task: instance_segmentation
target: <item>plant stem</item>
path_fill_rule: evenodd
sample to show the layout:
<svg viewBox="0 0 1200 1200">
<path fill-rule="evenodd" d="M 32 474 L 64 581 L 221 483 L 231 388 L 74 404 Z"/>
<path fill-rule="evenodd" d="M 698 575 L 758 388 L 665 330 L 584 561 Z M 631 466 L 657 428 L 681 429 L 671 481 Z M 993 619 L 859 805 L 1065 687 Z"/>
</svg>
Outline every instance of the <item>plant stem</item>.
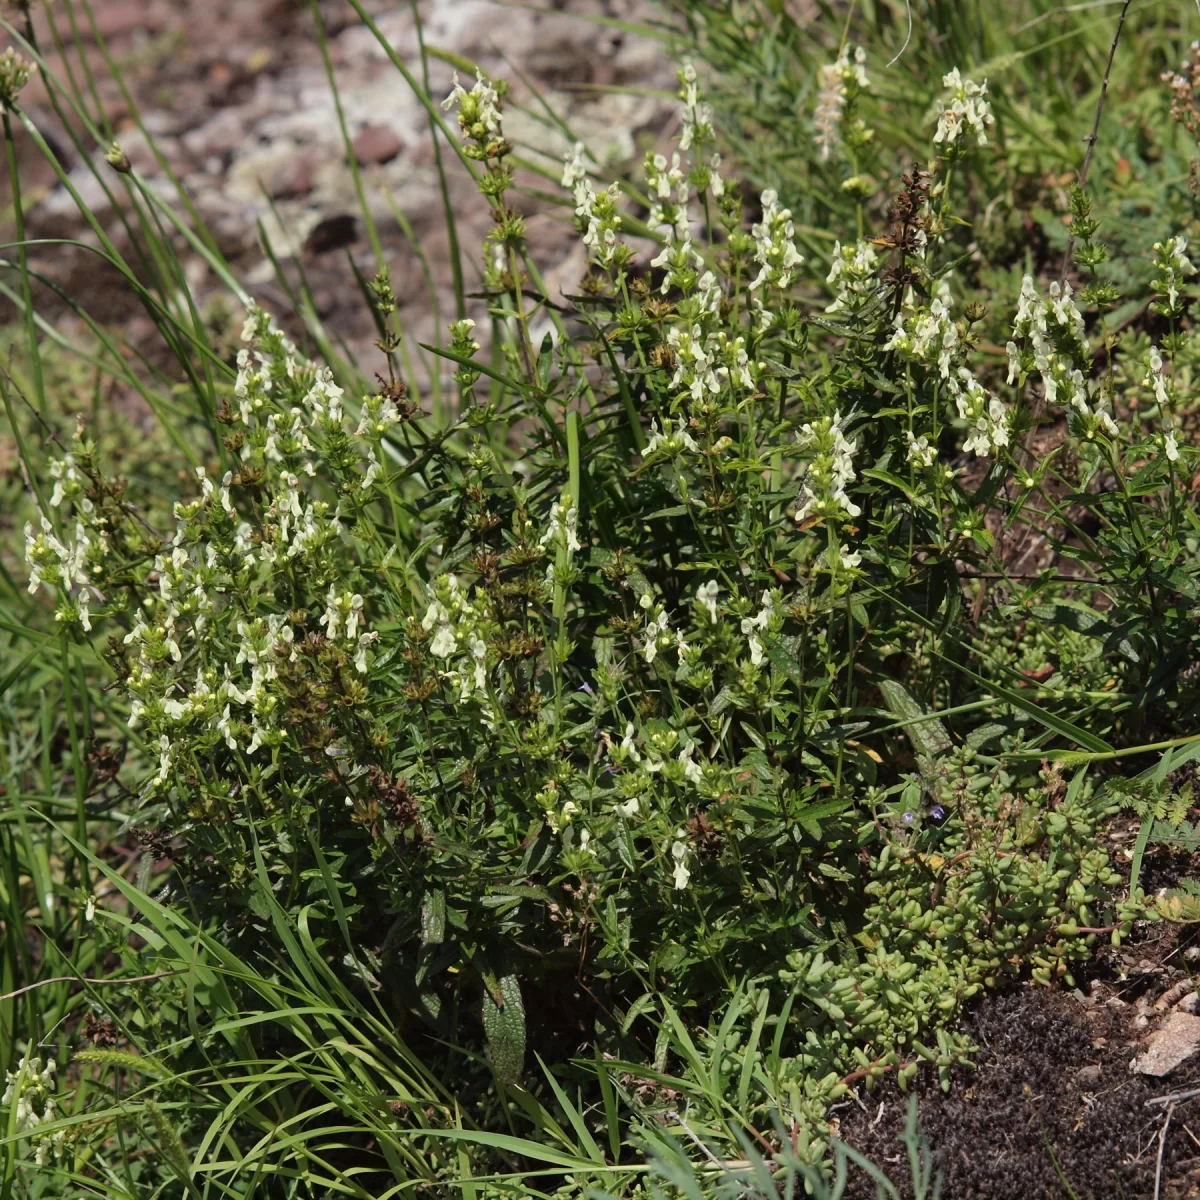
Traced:
<svg viewBox="0 0 1200 1200">
<path fill-rule="evenodd" d="M 1116 52 L 1128 11 L 1133 0 L 1124 0 L 1116 27 L 1099 93 L 1092 130 L 1087 139 L 1087 147 L 1079 175 L 1079 187 L 1082 189 L 1086 187 L 1090 165 L 1098 135 L 1099 126 L 1106 98 L 1107 89 Z M 1073 250 L 1075 239 L 1073 234 L 1069 234 L 1060 270 L 1060 281 L 1065 281 Z"/>
</svg>

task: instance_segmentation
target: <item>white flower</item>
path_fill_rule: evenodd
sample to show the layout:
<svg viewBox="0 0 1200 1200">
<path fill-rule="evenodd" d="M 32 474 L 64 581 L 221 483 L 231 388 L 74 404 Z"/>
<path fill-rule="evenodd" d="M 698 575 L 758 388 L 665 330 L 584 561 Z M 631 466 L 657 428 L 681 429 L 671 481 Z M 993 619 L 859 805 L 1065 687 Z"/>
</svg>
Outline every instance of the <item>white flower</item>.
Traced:
<svg viewBox="0 0 1200 1200">
<path fill-rule="evenodd" d="M 588 247 L 592 258 L 602 267 L 610 267 L 616 262 L 625 245 L 618 240 L 617 234 L 621 224 L 621 216 L 618 204 L 620 193 L 618 184 L 614 182 L 604 191 L 597 194 L 588 179 L 582 179 L 575 188 L 576 215 L 585 221 L 587 226 L 582 239 L 584 245 Z"/>
<path fill-rule="evenodd" d="M 696 748 L 694 742 L 690 741 L 679 752 L 677 760 L 683 767 L 685 779 L 694 784 L 700 784 L 703 780 L 703 773 L 700 764 L 694 761 L 692 757 Z"/>
<path fill-rule="evenodd" d="M 965 128 L 972 132 L 980 146 L 987 144 L 986 126 L 995 123 L 987 97 L 987 81 L 978 84 L 970 80 L 963 80 L 957 67 L 944 76 L 943 85 L 950 95 L 939 102 L 939 120 L 933 142 L 953 146 L 957 144 Z"/>
<path fill-rule="evenodd" d="M 459 124 L 464 136 L 478 140 L 486 140 L 488 134 L 499 134 L 501 119 L 497 92 L 481 71 L 477 70 L 476 82 L 469 93 L 459 83 L 457 72 L 454 73 L 452 90 L 442 103 L 443 109 L 448 111 L 457 105 L 459 110 Z"/>
<path fill-rule="evenodd" d="M 454 632 L 447 623 L 439 626 L 430 646 L 430 651 L 435 657 L 448 658 L 456 651 L 457 642 Z"/>
<path fill-rule="evenodd" d="M 717 620 L 717 597 L 719 593 L 719 586 L 716 580 L 711 580 L 699 585 L 697 592 L 697 602 L 709 613 L 709 619 L 715 624 Z"/>
<path fill-rule="evenodd" d="M 937 448 L 931 445 L 926 436 L 915 437 L 911 431 L 905 431 L 908 444 L 908 460 L 910 464 L 922 468 L 931 467 L 937 456 Z"/>
<path fill-rule="evenodd" d="M 993 451 L 1009 445 L 1008 414 L 1003 402 L 994 396 L 990 396 L 966 367 L 959 369 L 959 381 L 951 377 L 948 389 L 955 398 L 959 417 L 967 423 L 967 435 L 963 449 L 982 457 L 988 457 Z"/>
<path fill-rule="evenodd" d="M 1180 289 L 1186 277 L 1197 271 L 1186 252 L 1188 243 L 1186 237 L 1179 235 L 1168 239 L 1164 242 L 1154 244 L 1154 264 L 1156 277 L 1152 284 L 1153 290 L 1163 299 L 1159 302 L 1166 315 L 1178 316 L 1184 312 L 1184 306 L 1180 304 Z"/>
<path fill-rule="evenodd" d="M 769 591 L 763 593 L 760 611 L 756 616 L 743 618 L 740 626 L 742 633 L 747 634 L 752 666 L 760 666 L 764 660 L 764 650 L 757 634 L 767 630 L 771 619 L 775 615 L 774 598 Z"/>
<path fill-rule="evenodd" d="M 368 660 L 367 653 L 368 647 L 378 640 L 379 634 L 375 632 L 369 632 L 359 635 L 358 642 L 354 658 L 354 665 L 357 672 L 361 674 L 366 674 L 368 669 Z"/>
<path fill-rule="evenodd" d="M 166 780 L 171 764 L 171 744 L 167 734 L 162 734 L 159 740 L 159 770 L 154 780 L 154 785 L 160 785 Z"/>
<path fill-rule="evenodd" d="M 721 163 L 721 157 L 719 153 L 715 153 L 711 156 L 709 168 L 709 188 L 716 199 L 721 199 L 725 191 L 725 185 L 719 171 Z"/>
<path fill-rule="evenodd" d="M 471 317 L 449 323 L 448 330 L 457 351 L 461 349 L 464 357 L 469 357 L 480 350 L 481 345 L 471 337 L 471 332 L 477 325 Z"/>
<path fill-rule="evenodd" d="M 651 267 L 665 268 L 664 278 L 659 291 L 665 295 L 674 288 L 687 293 L 695 289 L 703 259 L 693 246 L 687 223 L 686 211 L 681 211 L 677 225 L 668 228 L 662 250 L 650 263 Z"/>
<path fill-rule="evenodd" d="M 641 802 L 641 798 L 636 796 L 626 801 L 614 804 L 614 811 L 623 817 L 627 819 L 631 818 L 637 814 L 639 810 Z"/>
<path fill-rule="evenodd" d="M 686 389 L 692 400 L 698 404 L 721 391 L 721 376 L 714 367 L 715 351 L 719 353 L 725 347 L 720 342 L 715 346 L 705 339 L 699 324 L 674 325 L 668 330 L 667 341 L 675 357 L 677 365 L 671 383 L 673 387 Z M 686 433 L 686 420 L 681 416 L 678 421 L 677 445 L 695 451 L 697 445 Z"/>
<path fill-rule="evenodd" d="M 67 453 L 62 460 L 52 460 L 49 465 L 50 474 L 55 483 L 49 502 L 52 507 L 60 506 L 64 498 L 72 499 L 83 491 L 83 486 L 74 455 Z"/>
<path fill-rule="evenodd" d="M 544 546 L 561 541 L 569 554 L 579 551 L 583 548 L 577 536 L 578 509 L 570 501 L 569 496 L 564 495 L 562 499 L 553 506 L 551 510 L 549 526 L 539 541 L 539 545 Z"/>
<path fill-rule="evenodd" d="M 790 209 L 780 208 L 776 191 L 768 187 L 761 195 L 762 221 L 753 225 L 751 230 L 755 244 L 755 259 L 760 265 L 759 274 L 750 285 L 752 291 L 765 285 L 786 289 L 790 284 L 794 271 L 804 260 L 794 245 L 795 232 Z"/>
<path fill-rule="evenodd" d="M 342 398 L 345 392 L 333 380 L 332 374 L 328 368 L 322 368 L 305 399 L 305 403 L 312 410 L 314 422 L 322 422 L 331 427 L 340 427 L 343 417 Z"/>
<path fill-rule="evenodd" d="M 355 431 L 357 436 L 377 439 L 381 438 L 401 420 L 400 412 L 394 400 L 381 394 L 365 397 L 361 411 L 359 424 Z"/>
<path fill-rule="evenodd" d="M 937 281 L 929 308 L 909 309 L 912 320 L 912 333 L 907 332 L 904 325 L 904 312 L 898 313 L 894 323 L 895 331 L 884 349 L 893 349 L 909 360 L 923 363 L 930 367 L 935 366 L 943 379 L 949 378 L 955 353 L 958 346 L 958 331 L 950 312 L 952 302 L 949 277 L 944 275 Z M 905 305 L 911 305 L 911 293 L 905 297 Z"/>
<path fill-rule="evenodd" d="M 1018 307 L 1014 322 L 1014 337 L 1030 337 L 1036 332 L 1044 337 L 1046 333 L 1044 306 L 1038 294 L 1034 280 L 1030 275 L 1024 275 L 1018 299 Z"/>
<path fill-rule="evenodd" d="M 877 261 L 877 254 L 869 243 L 859 239 L 853 246 L 842 246 L 839 241 L 834 244 L 831 269 L 825 281 L 835 289 L 835 298 L 825 309 L 826 313 L 832 314 L 860 307 L 862 302 L 874 293 L 876 284 L 874 268 Z"/>
<path fill-rule="evenodd" d="M 325 629 L 326 636 L 331 640 L 337 639 L 341 615 L 339 602 L 335 586 L 331 584 L 327 593 L 326 610 L 319 622 Z"/>
<path fill-rule="evenodd" d="M 1019 382 L 1022 364 L 1020 352 L 1014 341 L 1009 340 L 1005 348 L 1008 361 L 1008 368 L 1007 381 L 1010 385 Z"/>
<path fill-rule="evenodd" d="M 43 514 L 40 519 L 41 533 L 35 534 L 32 525 L 27 523 L 24 529 L 26 562 L 30 569 L 28 591 L 34 593 L 41 584 L 57 585 L 68 591 L 74 585 L 85 586 L 88 582 L 87 566 L 89 554 L 94 544 L 102 552 L 104 548 L 103 538 L 98 538 L 95 544 L 82 521 L 76 521 L 74 543 L 65 542 L 55 535 L 50 521 Z"/>
<path fill-rule="evenodd" d="M 638 754 L 637 747 L 634 743 L 634 722 L 630 721 L 625 724 L 625 735 L 620 741 L 620 751 L 623 757 L 628 757 L 631 762 L 642 762 L 642 755 Z"/>
<path fill-rule="evenodd" d="M 38 1126 L 55 1121 L 57 1114 L 57 1108 L 53 1091 L 55 1084 L 55 1062 L 50 1058 L 43 1067 L 41 1058 L 27 1053 L 14 1072 L 6 1072 L 6 1087 L 0 1103 L 11 1106 L 15 1100 L 15 1111 L 12 1115 L 13 1131 L 18 1134 L 36 1133 Z M 35 1138 L 35 1164 L 46 1165 L 52 1148 L 56 1155 L 61 1153 L 63 1142 L 61 1134 Z"/>
<path fill-rule="evenodd" d="M 659 428 L 656 419 L 651 420 L 651 435 L 642 453 L 643 460 L 661 451 L 665 457 L 673 458 L 684 452 L 698 453 L 699 447 L 687 431 L 687 420 L 681 416 L 677 420 L 677 426 L 673 431 L 668 420 L 665 432 Z"/>
<path fill-rule="evenodd" d="M 381 465 L 373 449 L 369 449 L 367 456 L 367 468 L 364 474 L 360 485 L 363 490 L 370 489 L 381 473 Z"/>
<path fill-rule="evenodd" d="M 686 205 L 690 197 L 690 185 L 679 152 L 674 152 L 669 163 L 665 155 L 649 153 L 644 162 L 644 169 L 649 187 L 655 199 L 661 203 L 656 207 L 660 213 L 675 195 L 680 206 Z M 668 224 L 665 219 L 650 222 L 656 225 Z M 675 223 L 671 222 L 668 227 L 675 228 Z"/>
<path fill-rule="evenodd" d="M 856 479 L 851 460 L 856 451 L 856 442 L 847 441 L 842 432 L 839 413 L 803 425 L 798 436 L 799 445 L 812 453 L 801 474 L 801 489 L 796 519 L 800 523 L 812 515 L 833 519 L 844 513 L 852 518 L 860 515 L 861 509 L 845 494 L 845 487 Z"/>
<path fill-rule="evenodd" d="M 260 725 L 256 714 L 253 719 L 252 728 L 252 737 L 246 748 L 246 755 L 252 755 L 263 743 L 263 736 L 266 731 Z"/>
<path fill-rule="evenodd" d="M 1153 388 L 1156 403 L 1165 411 L 1172 407 L 1173 382 L 1164 370 L 1164 361 L 1158 347 L 1152 345 L 1148 357 L 1149 369 L 1142 382 L 1142 386 Z"/>
<path fill-rule="evenodd" d="M 682 890 L 687 888 L 690 878 L 690 872 L 684 862 L 688 852 L 686 843 L 677 839 L 672 846 L 671 853 L 674 860 L 673 877 L 674 886 L 676 890 Z"/>
<path fill-rule="evenodd" d="M 339 595 L 335 586 L 331 584 L 326 599 L 326 611 L 319 620 L 319 624 L 325 627 L 325 635 L 332 641 L 337 640 L 343 623 L 345 627 L 345 640 L 356 641 L 358 634 L 358 627 L 362 620 L 363 599 L 360 594 L 345 591 Z"/>
<path fill-rule="evenodd" d="M 585 147 L 583 142 L 576 142 L 572 148 L 564 157 L 565 163 L 561 181 L 562 187 L 573 192 L 581 183 L 587 179 L 588 173 L 584 160 Z"/>
<path fill-rule="evenodd" d="M 653 663 L 656 659 L 659 647 L 659 640 L 665 637 L 669 629 L 669 620 L 665 610 L 661 610 L 654 616 L 651 611 L 647 611 L 647 620 L 644 637 L 643 654 L 644 659 L 647 664 Z"/>
<path fill-rule="evenodd" d="M 216 724 L 216 728 L 223 736 L 229 749 L 236 752 L 238 748 L 237 743 L 233 735 L 231 727 L 231 713 L 230 706 L 226 705 L 220 718 Z"/>
<path fill-rule="evenodd" d="M 1179 453 L 1176 438 L 1173 431 L 1167 431 L 1164 436 L 1164 448 L 1167 459 L 1171 462 L 1175 462 L 1179 460 Z"/>
<path fill-rule="evenodd" d="M 1057 322 L 1060 328 L 1066 331 L 1078 341 L 1085 339 L 1085 323 L 1082 315 L 1073 300 L 1070 283 L 1054 281 L 1050 284 L 1048 305 L 1049 313 Z"/>
<path fill-rule="evenodd" d="M 701 100 L 695 68 L 691 63 L 685 63 L 678 73 L 681 86 L 680 97 L 683 102 L 681 117 L 682 128 L 679 144 L 680 150 L 686 152 L 694 144 L 698 145 L 713 137 L 711 106 Z"/>
</svg>

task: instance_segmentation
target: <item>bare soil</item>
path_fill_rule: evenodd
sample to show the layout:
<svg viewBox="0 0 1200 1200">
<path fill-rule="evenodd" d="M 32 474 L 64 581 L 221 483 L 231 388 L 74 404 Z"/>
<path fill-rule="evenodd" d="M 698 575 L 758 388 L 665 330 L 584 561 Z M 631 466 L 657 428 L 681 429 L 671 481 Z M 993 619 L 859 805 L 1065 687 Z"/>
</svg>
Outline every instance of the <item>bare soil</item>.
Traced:
<svg viewBox="0 0 1200 1200">
<path fill-rule="evenodd" d="M 943 1092 L 932 1069 L 921 1074 L 914 1086 L 921 1130 L 936 1149 L 944 1175 L 943 1200 L 1151 1200 L 1183 1200 L 1200 1196 L 1200 1095 L 1169 1104 L 1147 1104 L 1155 1098 L 1200 1088 L 1200 1053 L 1163 1079 L 1133 1073 L 1130 1065 L 1172 1010 L 1193 993 L 1200 954 L 1185 929 L 1145 926 L 1129 945 L 1100 954 L 1075 990 L 1023 987 L 983 998 L 965 1025 L 979 1049 L 973 1070 L 955 1070 L 949 1092 Z M 886 1169 L 907 1198 L 907 1153 L 897 1138 L 903 1132 L 908 1099 L 891 1079 L 840 1108 L 840 1137 Z M 862 1172 L 852 1171 L 850 1200 L 871 1200 L 876 1192 Z"/>
<path fill-rule="evenodd" d="M 97 24 L 81 23 L 78 45 L 59 6 L 38 17 L 37 34 L 50 75 L 72 74 L 85 91 L 85 63 L 97 85 L 87 108 L 104 135 L 115 137 L 146 184 L 178 206 L 170 176 L 180 179 L 218 246 L 258 301 L 285 319 L 303 275 L 317 316 L 371 371 L 376 334 L 350 262 L 369 278 L 376 268 L 308 0 L 91 0 Z M 504 129 L 523 157 L 557 173 L 569 139 L 543 115 L 542 102 L 559 114 L 596 160 L 617 170 L 636 160 L 667 131 L 675 117 L 673 64 L 661 41 L 627 33 L 610 22 L 643 22 L 658 15 L 650 0 L 550 0 L 540 5 L 503 4 L 492 0 L 419 0 L 427 46 L 430 95 L 437 101 L 449 91 L 454 70 L 436 54 L 449 51 L 512 83 Z M 345 0 L 318 0 L 345 127 L 361 169 L 364 191 L 400 301 L 399 317 L 415 341 L 433 341 L 436 328 L 453 318 L 449 240 L 428 114 L 389 59 L 389 49 L 420 79 L 423 69 L 410 0 L 364 0 L 380 39 Z M 106 150 L 73 119 L 63 122 L 42 79 L 33 79 L 21 103 L 117 246 L 132 257 L 115 210 L 89 168 L 89 157 L 119 197 L 121 183 L 102 162 Z M 122 325 L 128 339 L 141 345 L 154 336 L 131 291 L 86 248 L 58 246 L 35 251 L 36 267 L 102 320 Z M 558 206 L 536 193 L 558 194 L 557 180 L 521 171 L 516 202 L 526 219 L 530 245 L 552 297 L 575 288 L 585 259 L 565 204 Z M 29 138 L 17 130 L 30 237 L 94 239 L 69 193 Z M 470 290 L 478 288 L 482 240 L 492 217 L 448 148 L 442 148 Z M 185 255 L 189 289 L 200 296 L 220 290 L 199 257 Z M 282 287 L 265 247 L 268 242 L 289 284 Z M 56 311 L 53 296 L 38 295 L 44 311 Z M 411 227 L 411 239 L 395 216 L 399 209 Z M 127 92 L 114 80 L 112 65 L 120 69 Z M 431 296 L 421 256 L 435 281 Z M 132 99 L 153 144 L 139 126 Z"/>
</svg>

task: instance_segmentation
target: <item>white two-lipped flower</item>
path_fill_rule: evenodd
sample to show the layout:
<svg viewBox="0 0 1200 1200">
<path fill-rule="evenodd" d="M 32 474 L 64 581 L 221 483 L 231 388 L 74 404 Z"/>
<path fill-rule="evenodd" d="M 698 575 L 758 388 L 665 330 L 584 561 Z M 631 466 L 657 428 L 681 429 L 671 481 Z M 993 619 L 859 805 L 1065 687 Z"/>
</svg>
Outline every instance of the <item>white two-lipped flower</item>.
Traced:
<svg viewBox="0 0 1200 1200">
<path fill-rule="evenodd" d="M 957 66 L 944 76 L 943 85 L 949 95 L 939 101 L 937 129 L 933 141 L 951 147 L 958 145 L 965 131 L 971 131 L 980 147 L 987 144 L 986 126 L 994 124 L 994 119 L 987 96 L 987 79 L 980 84 L 962 78 Z"/>
</svg>

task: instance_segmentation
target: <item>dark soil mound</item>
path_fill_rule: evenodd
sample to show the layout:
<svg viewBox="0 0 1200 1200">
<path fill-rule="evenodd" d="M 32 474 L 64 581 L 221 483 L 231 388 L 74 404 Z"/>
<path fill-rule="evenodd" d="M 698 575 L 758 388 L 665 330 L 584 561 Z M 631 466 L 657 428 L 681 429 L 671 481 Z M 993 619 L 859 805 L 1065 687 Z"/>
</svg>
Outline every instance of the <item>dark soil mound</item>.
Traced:
<svg viewBox="0 0 1200 1200">
<path fill-rule="evenodd" d="M 1129 1072 L 1139 1032 L 1133 1025 L 1138 1006 L 1127 1000 L 1111 1001 L 1118 989 L 1096 986 L 1086 1005 L 1072 995 L 1028 988 L 987 998 L 967 1026 L 979 1049 L 976 1071 L 958 1071 L 950 1093 L 943 1093 L 932 1071 L 916 1084 L 921 1130 L 937 1150 L 944 1173 L 943 1200 L 1095 1200 L 1152 1198 L 1165 1106 L 1146 1107 L 1148 1099 L 1200 1085 L 1200 1061 L 1187 1062 L 1164 1081 Z M 896 1139 L 904 1127 L 906 1099 L 890 1081 L 841 1115 L 841 1137 L 886 1169 L 907 1197 L 907 1155 Z M 1200 1127 L 1199 1097 L 1175 1106 L 1164 1146 L 1161 1191 L 1164 1200 L 1200 1197 Z M 846 1197 L 874 1200 L 874 1187 L 857 1171 Z M 1119 988 L 1138 987 L 1126 980 Z"/>
</svg>

